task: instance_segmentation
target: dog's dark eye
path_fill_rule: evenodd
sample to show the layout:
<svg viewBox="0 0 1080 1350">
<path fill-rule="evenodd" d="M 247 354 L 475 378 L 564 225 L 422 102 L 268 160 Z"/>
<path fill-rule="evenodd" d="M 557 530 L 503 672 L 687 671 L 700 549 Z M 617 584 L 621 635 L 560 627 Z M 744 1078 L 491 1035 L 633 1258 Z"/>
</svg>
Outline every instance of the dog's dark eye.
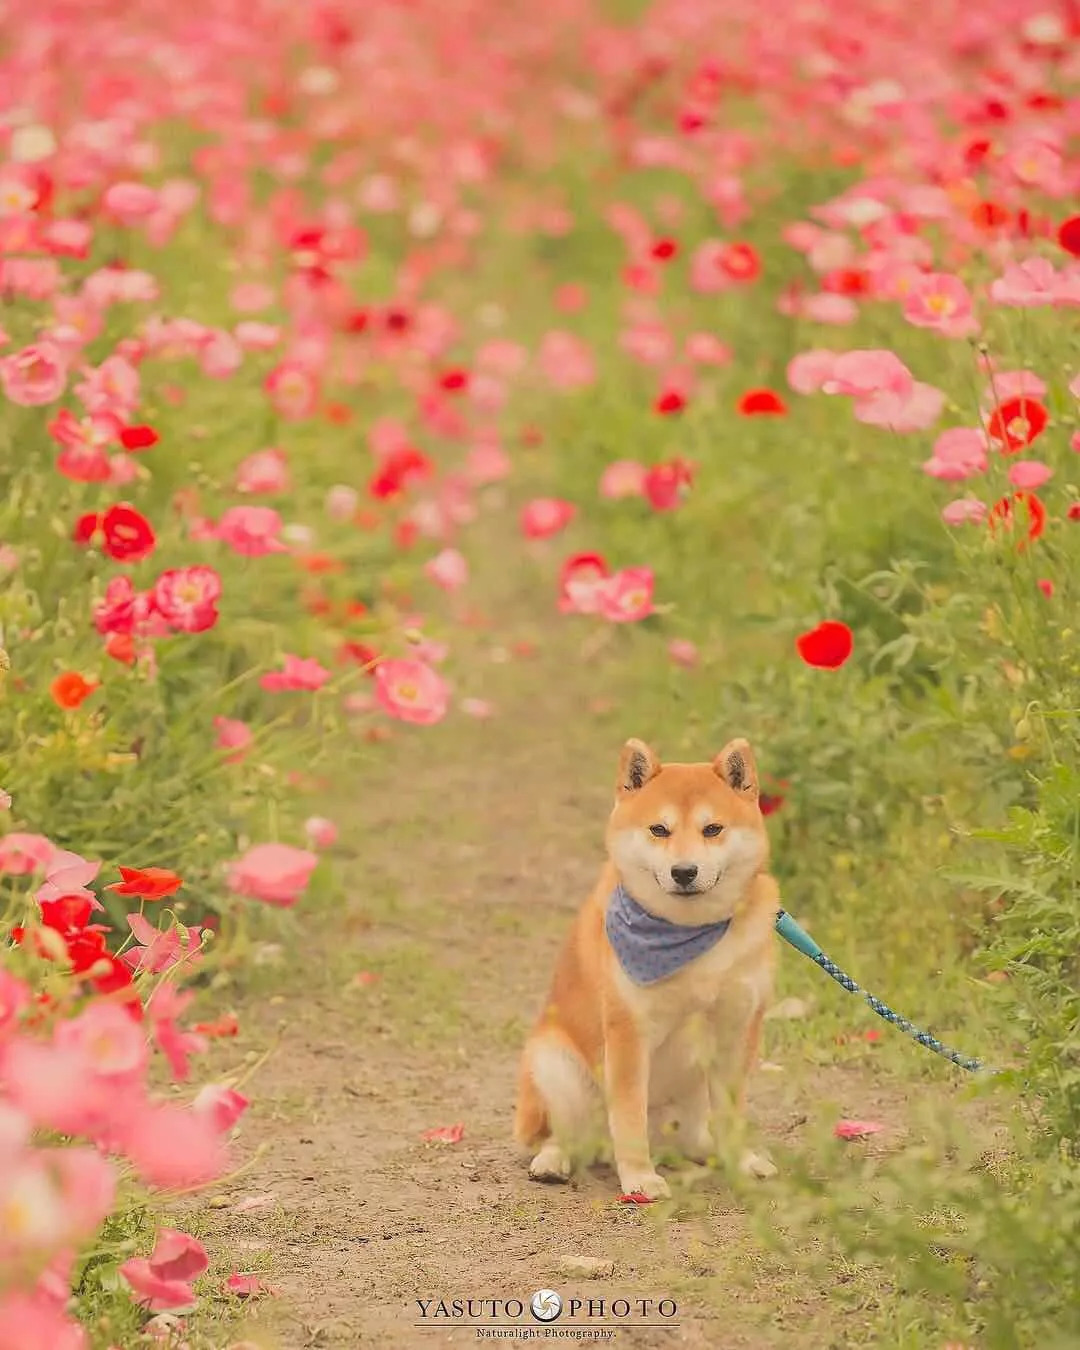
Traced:
<svg viewBox="0 0 1080 1350">
<path fill-rule="evenodd" d="M 716 823 L 712 823 L 704 827 L 702 832 L 705 838 L 714 838 L 720 835 L 724 827 L 720 824 Z"/>
<path fill-rule="evenodd" d="M 665 825 L 659 823 L 650 826 L 650 833 L 654 836 L 660 838 L 665 838 L 670 836 L 671 832 Z"/>
</svg>

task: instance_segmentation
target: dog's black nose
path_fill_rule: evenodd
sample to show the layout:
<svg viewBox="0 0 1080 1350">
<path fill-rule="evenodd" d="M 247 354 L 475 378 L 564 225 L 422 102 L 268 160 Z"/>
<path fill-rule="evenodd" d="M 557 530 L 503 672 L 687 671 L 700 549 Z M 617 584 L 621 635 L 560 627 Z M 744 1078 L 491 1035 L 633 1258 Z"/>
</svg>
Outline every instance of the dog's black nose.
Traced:
<svg viewBox="0 0 1080 1350">
<path fill-rule="evenodd" d="M 671 872 L 672 878 L 679 887 L 687 888 L 692 884 L 698 875 L 698 866 L 691 864 L 672 865 Z"/>
</svg>

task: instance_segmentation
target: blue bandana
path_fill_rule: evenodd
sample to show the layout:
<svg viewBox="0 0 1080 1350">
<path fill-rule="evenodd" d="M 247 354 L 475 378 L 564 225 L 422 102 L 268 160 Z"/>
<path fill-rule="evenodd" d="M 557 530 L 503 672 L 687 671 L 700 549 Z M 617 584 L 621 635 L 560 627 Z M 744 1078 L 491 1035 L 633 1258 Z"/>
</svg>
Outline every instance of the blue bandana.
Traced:
<svg viewBox="0 0 1080 1350">
<path fill-rule="evenodd" d="M 724 936 L 731 923 L 730 919 L 694 926 L 678 924 L 652 914 L 637 903 L 620 884 L 614 892 L 607 907 L 605 923 L 607 936 L 623 970 L 636 985 L 649 985 L 674 974 L 685 965 L 710 949 Z"/>
</svg>

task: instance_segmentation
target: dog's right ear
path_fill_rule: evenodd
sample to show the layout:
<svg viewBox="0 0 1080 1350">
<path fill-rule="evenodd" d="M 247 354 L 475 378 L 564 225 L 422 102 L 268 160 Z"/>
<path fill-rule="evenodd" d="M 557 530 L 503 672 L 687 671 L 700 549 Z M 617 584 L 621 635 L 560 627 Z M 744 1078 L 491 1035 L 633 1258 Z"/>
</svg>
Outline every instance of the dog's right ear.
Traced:
<svg viewBox="0 0 1080 1350">
<path fill-rule="evenodd" d="M 625 743 L 620 758 L 617 788 L 619 794 L 631 793 L 640 789 L 660 771 L 661 765 L 659 759 L 648 745 L 637 739 L 630 739 Z"/>
</svg>

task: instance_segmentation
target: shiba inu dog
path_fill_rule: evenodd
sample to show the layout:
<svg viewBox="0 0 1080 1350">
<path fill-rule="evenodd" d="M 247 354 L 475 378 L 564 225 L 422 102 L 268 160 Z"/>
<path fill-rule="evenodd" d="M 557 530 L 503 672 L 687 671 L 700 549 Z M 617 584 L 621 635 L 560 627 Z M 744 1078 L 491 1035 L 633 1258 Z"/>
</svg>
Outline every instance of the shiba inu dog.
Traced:
<svg viewBox="0 0 1080 1350">
<path fill-rule="evenodd" d="M 768 840 L 759 805 L 758 773 L 749 743 L 736 738 L 711 763 L 663 764 L 644 742 L 629 739 L 620 757 L 615 802 L 606 833 L 608 858 L 594 890 L 580 911 L 558 960 L 548 1000 L 524 1048 L 520 1069 L 514 1137 L 534 1152 L 529 1172 L 538 1181 L 566 1181 L 576 1161 L 586 1161 L 595 1108 L 604 1100 L 621 1190 L 655 1200 L 670 1193 L 654 1165 L 650 1139 L 665 1129 L 681 1155 L 698 1162 L 714 1155 L 741 1118 L 747 1076 L 756 1060 L 761 1024 L 771 992 L 778 888 L 767 872 Z M 776 1172 L 767 1158 L 744 1152 L 741 1167 L 759 1177 Z"/>
</svg>

